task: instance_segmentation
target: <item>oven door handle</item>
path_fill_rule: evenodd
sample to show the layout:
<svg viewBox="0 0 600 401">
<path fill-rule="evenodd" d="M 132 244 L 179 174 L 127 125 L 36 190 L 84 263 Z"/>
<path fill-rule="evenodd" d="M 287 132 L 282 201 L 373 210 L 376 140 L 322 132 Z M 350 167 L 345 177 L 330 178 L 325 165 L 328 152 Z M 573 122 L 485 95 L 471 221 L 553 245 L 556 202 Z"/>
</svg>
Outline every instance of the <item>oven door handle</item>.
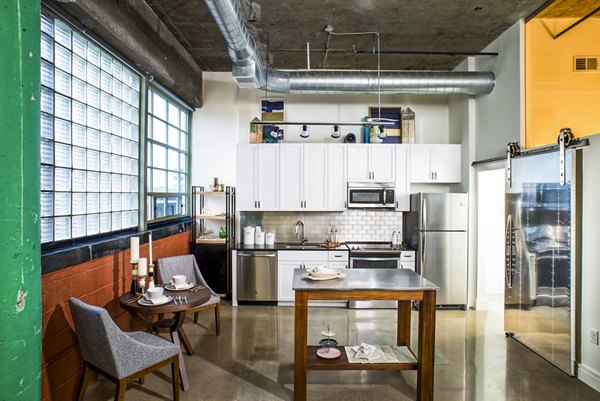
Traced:
<svg viewBox="0 0 600 401">
<path fill-rule="evenodd" d="M 383 261 L 398 260 L 399 262 L 400 258 L 398 257 L 352 257 L 351 260 L 356 261 Z"/>
</svg>

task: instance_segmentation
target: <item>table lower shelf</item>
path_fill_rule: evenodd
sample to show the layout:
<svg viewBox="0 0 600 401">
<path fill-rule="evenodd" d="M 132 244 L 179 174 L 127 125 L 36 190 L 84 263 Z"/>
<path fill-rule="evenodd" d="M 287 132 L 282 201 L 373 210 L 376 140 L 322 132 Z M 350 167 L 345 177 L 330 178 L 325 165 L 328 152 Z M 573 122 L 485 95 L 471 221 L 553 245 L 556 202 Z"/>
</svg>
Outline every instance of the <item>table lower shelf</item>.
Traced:
<svg viewBox="0 0 600 401">
<path fill-rule="evenodd" d="M 334 359 L 325 359 L 317 356 L 316 351 L 322 347 L 316 346 L 307 346 L 307 369 L 310 370 L 415 370 L 419 367 L 417 362 L 396 363 L 349 363 L 344 346 L 335 347 L 341 352 L 341 357 Z"/>
</svg>

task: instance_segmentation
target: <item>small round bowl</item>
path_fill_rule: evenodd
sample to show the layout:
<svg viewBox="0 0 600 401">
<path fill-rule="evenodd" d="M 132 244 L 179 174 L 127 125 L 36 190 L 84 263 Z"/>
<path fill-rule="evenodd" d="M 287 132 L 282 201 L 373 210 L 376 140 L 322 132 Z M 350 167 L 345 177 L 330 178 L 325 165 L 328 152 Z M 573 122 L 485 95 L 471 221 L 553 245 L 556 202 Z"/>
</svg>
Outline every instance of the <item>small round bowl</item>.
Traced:
<svg viewBox="0 0 600 401">
<path fill-rule="evenodd" d="M 338 342 L 334 339 L 328 338 L 330 339 L 322 339 L 319 343 L 320 346 L 325 347 L 336 347 L 338 343 L 336 343 Z"/>
</svg>

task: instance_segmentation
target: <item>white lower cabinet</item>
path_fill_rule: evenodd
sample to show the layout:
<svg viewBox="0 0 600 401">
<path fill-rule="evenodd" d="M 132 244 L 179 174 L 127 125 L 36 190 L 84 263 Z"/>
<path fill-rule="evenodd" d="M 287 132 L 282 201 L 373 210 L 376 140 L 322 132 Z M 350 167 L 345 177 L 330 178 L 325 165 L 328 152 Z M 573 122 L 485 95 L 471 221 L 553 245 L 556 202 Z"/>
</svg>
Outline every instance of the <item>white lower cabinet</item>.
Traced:
<svg viewBox="0 0 600 401">
<path fill-rule="evenodd" d="M 328 251 L 278 251 L 278 304 L 286 304 L 293 303 L 295 298 L 292 288 L 294 271 L 297 269 L 304 269 L 316 265 L 327 265 L 328 261 Z"/>
<path fill-rule="evenodd" d="M 415 251 L 401 251 L 400 256 L 400 268 L 402 269 L 406 269 L 414 271 L 416 271 L 416 264 L 415 266 L 416 259 L 416 255 Z"/>
<path fill-rule="evenodd" d="M 297 268 L 304 270 L 316 265 L 324 265 L 330 268 L 344 270 L 349 267 L 348 260 L 348 251 L 345 250 L 341 251 L 309 251 L 278 251 L 278 305 L 293 305 L 295 298 L 294 292 L 292 288 L 294 272 Z M 310 301 L 310 306 L 346 306 L 346 302 L 342 301 Z"/>
</svg>

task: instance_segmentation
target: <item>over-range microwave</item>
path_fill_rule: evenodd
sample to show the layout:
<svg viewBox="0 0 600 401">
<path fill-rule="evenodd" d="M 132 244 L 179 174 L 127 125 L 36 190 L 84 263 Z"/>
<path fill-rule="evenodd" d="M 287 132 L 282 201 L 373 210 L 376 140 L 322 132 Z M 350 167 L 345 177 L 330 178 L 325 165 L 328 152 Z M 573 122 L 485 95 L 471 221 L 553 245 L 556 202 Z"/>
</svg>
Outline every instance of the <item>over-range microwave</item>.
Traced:
<svg viewBox="0 0 600 401">
<path fill-rule="evenodd" d="M 395 209 L 395 187 L 394 183 L 348 183 L 347 203 L 349 208 L 360 208 Z"/>
</svg>

